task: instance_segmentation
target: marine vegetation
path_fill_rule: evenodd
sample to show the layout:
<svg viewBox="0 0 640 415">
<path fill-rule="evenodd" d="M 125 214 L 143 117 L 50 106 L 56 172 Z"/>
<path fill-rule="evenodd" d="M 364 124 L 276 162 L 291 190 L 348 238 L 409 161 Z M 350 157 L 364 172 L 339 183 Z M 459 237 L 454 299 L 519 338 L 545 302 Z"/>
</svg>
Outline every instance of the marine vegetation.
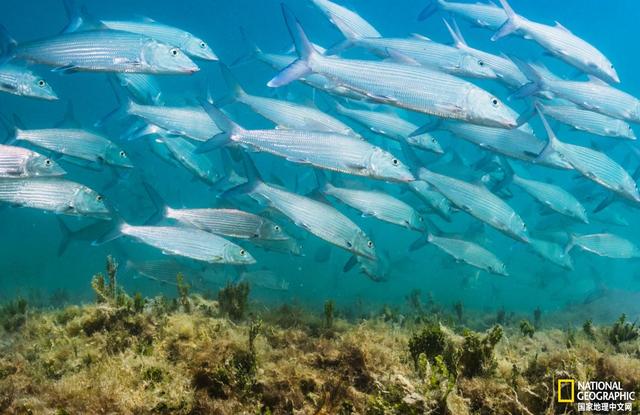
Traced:
<svg viewBox="0 0 640 415">
<path fill-rule="evenodd" d="M 626 321 L 626 315 L 622 314 L 617 321 L 616 321 L 608 332 L 608 338 L 612 345 L 617 346 L 621 344 L 619 343 L 630 341 L 636 339 L 640 335 L 640 331 L 636 326 L 636 322 L 631 324 Z"/>
<path fill-rule="evenodd" d="M 248 285 L 228 285 L 221 290 L 217 301 L 178 288 L 176 298 L 129 296 L 117 283 L 117 264 L 111 258 L 107 260 L 106 278 L 94 276 L 95 303 L 58 310 L 29 308 L 24 300 L 7 303 L 2 308 L 2 340 L 0 349 L 0 412 L 9 414 L 38 413 L 192 414 L 396 414 L 551 413 L 559 408 L 554 395 L 554 379 L 561 377 L 584 379 L 590 376 L 620 380 L 624 388 L 633 388 L 640 384 L 640 362 L 635 355 L 640 348 L 635 326 L 621 317 L 605 336 L 591 338 L 588 333 L 574 333 L 570 352 L 566 347 L 566 333 L 556 329 L 539 330 L 534 338 L 523 336 L 518 325 L 494 326 L 484 333 L 465 328 L 459 335 L 441 321 L 453 321 L 456 316 L 428 316 L 432 321 L 415 326 L 410 318 L 405 325 L 386 318 L 383 312 L 372 319 L 349 321 L 339 318 L 334 301 L 327 301 L 323 318 L 295 304 L 270 308 L 250 302 Z M 614 338 L 627 346 L 618 349 L 609 342 Z M 335 336 L 323 335 L 329 321 Z M 20 324 L 5 324 L 19 316 Z"/>
</svg>

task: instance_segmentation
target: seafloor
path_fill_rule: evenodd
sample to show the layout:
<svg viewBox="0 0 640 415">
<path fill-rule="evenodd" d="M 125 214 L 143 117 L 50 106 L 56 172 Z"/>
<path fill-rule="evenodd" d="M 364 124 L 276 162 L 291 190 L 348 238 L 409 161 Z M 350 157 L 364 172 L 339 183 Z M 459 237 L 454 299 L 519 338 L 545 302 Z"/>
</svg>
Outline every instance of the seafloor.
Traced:
<svg viewBox="0 0 640 415">
<path fill-rule="evenodd" d="M 322 312 L 313 313 L 293 304 L 270 309 L 250 301 L 248 284 L 228 285 L 211 298 L 190 293 L 187 283 L 179 275 L 175 298 L 130 296 L 117 286 L 116 265 L 109 260 L 106 274 L 94 276 L 92 286 L 96 295 L 95 304 L 54 309 L 33 309 L 25 300 L 17 299 L 0 308 L 0 414 L 426 414 L 575 414 L 575 407 L 557 403 L 555 385 L 558 378 L 618 380 L 626 390 L 640 391 L 640 342 L 637 328 L 622 318 L 605 327 L 586 320 L 581 327 L 562 329 L 543 328 L 539 312 L 534 314 L 531 322 L 502 311 L 481 317 L 466 316 L 462 303 L 452 307 L 450 314 L 434 303 L 421 304 L 417 291 L 408 297 L 408 310 L 403 313 L 387 307 L 374 314 L 355 316 L 327 302 Z M 471 331 L 467 326 L 488 327 L 486 331 Z"/>
</svg>

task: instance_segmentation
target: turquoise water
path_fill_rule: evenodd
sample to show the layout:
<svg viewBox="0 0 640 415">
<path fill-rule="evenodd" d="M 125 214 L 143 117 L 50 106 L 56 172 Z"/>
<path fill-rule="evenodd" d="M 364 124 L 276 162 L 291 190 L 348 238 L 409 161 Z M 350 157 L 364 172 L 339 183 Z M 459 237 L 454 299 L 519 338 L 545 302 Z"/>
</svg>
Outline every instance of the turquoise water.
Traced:
<svg viewBox="0 0 640 415">
<path fill-rule="evenodd" d="M 255 286 L 251 297 L 269 302 L 298 301 L 315 307 L 329 297 L 343 306 L 361 304 L 373 310 L 384 304 L 403 306 L 408 292 L 419 288 L 425 298 L 429 291 L 437 303 L 448 305 L 462 300 L 467 309 L 530 311 L 539 305 L 546 313 L 584 306 L 596 316 L 603 311 L 638 315 L 638 260 L 613 260 L 573 250 L 574 271 L 565 271 L 533 255 L 525 246 L 485 226 L 481 243 L 505 261 L 510 277 L 493 276 L 456 262 L 431 245 L 413 253 L 408 250 L 417 233 L 365 217 L 335 201 L 334 205 L 374 237 L 378 252 L 388 253 L 391 264 L 387 282 L 374 282 L 354 270 L 346 274 L 341 270 L 350 255 L 334 247 L 327 262 L 316 262 L 315 255 L 326 243 L 287 223 L 288 229 L 300 236 L 305 256 L 293 257 L 246 246 L 259 261 L 249 271 L 267 268 L 288 281 L 290 289 L 278 292 Z M 73 302 L 91 299 L 90 277 L 103 269 L 106 254 L 114 254 L 123 267 L 127 260 L 142 261 L 168 259 L 156 250 L 127 240 L 96 247 L 85 241 L 73 242 L 63 256 L 56 255 L 61 238 L 56 216 L 32 210 L 7 207 L 0 210 L 0 299 L 10 299 L 17 295 L 46 297 L 61 289 L 66 291 Z M 126 1 L 105 2 L 85 1 L 92 15 L 107 19 L 129 19 L 142 15 L 188 30 L 206 40 L 225 63 L 234 62 L 247 48 L 240 35 L 240 27 L 265 51 L 282 52 L 292 44 L 281 14 L 279 1 Z M 595 1 L 512 1 L 515 11 L 533 20 L 548 23 L 558 21 L 597 47 L 616 65 L 623 90 L 640 97 L 635 40 L 628 37 L 640 16 L 640 6 L 631 0 L 606 3 Z M 154 211 L 141 184 L 142 177 L 154 185 L 174 207 L 210 207 L 227 204 L 215 196 L 219 192 L 191 179 L 190 174 L 155 157 L 144 140 L 123 143 L 137 167 L 128 180 L 105 192 L 106 199 L 130 222 L 141 223 Z M 50 73 L 45 66 L 35 66 L 62 98 L 57 102 L 38 101 L 0 93 L 0 113 L 7 118 L 16 113 L 29 128 L 51 127 L 63 117 L 69 100 L 74 104 L 76 118 L 87 128 L 117 105 L 104 74 L 84 73 L 65 75 Z M 348 4 L 386 36 L 404 36 L 416 32 L 447 44 L 450 40 L 438 14 L 421 23 L 415 18 L 424 6 L 424 1 L 352 1 Z M 0 21 L 19 42 L 49 36 L 59 32 L 66 23 L 65 11 L 59 2 L 5 0 L 0 7 Z M 216 62 L 198 62 L 202 70 L 194 76 L 159 76 L 166 102 L 178 105 L 202 97 L 208 84 L 214 97 L 224 96 L 226 88 Z M 541 47 L 513 36 L 492 44 L 488 30 L 473 28 L 459 21 L 466 38 L 473 47 L 495 53 L 508 52 L 531 60 L 541 57 Z M 327 47 L 343 39 L 340 34 L 310 1 L 288 1 L 313 41 Z M 311 190 L 310 168 L 297 166 L 275 157 L 259 155 L 255 157 L 265 177 L 279 176 L 291 190 L 301 176 L 301 193 Z M 614 226 L 603 222 L 565 228 L 569 232 L 585 233 L 612 232 L 638 243 L 638 210 L 617 202 L 604 212 L 625 216 L 629 226 Z M 599 200 L 605 192 L 595 184 L 574 179 L 575 173 L 532 167 L 529 177 L 552 181 L 570 191 L 582 201 L 596 194 Z M 623 144 L 609 148 L 616 140 L 560 129 L 558 134 L 563 140 L 577 144 L 602 143 L 611 157 L 633 172 L 639 161 Z M 215 290 L 227 280 L 237 278 L 237 271 L 230 267 L 193 265 L 181 261 L 188 273 L 196 275 L 192 284 L 200 290 Z M 256 95 L 272 96 L 265 84 L 276 72 L 258 61 L 232 69 L 246 90 Z M 517 191 L 509 203 L 532 226 L 555 215 L 541 215 L 531 198 Z M 93 172 L 67 163 L 68 178 L 99 189 L 111 179 L 109 171 Z M 455 152 L 471 162 L 481 156 L 476 147 L 440 131 L 435 134 L 447 152 Z M 173 289 L 127 273 L 121 280 L 127 290 L 152 294 Z M 268 128 L 272 125 L 240 104 L 233 104 L 231 114 L 247 128 Z M 303 103 L 312 98 L 311 89 L 298 83 L 288 88 L 289 98 Z M 418 206 L 418 201 L 401 191 L 401 186 L 375 182 L 376 186 Z M 549 57 L 542 58 L 556 73 L 572 77 L 576 70 Z M 451 230 L 461 233 L 477 221 L 457 212 Z M 494 81 L 476 82 L 503 99 L 509 93 Z M 106 134 L 116 141 L 126 128 L 126 121 L 107 127 Z M 69 227 L 78 228 L 91 224 L 92 220 L 64 217 Z M 404 115 L 419 124 L 428 120 L 416 114 Z M 387 140 L 366 132 L 369 140 L 383 144 Z M 373 182 L 356 178 L 351 181 L 371 188 Z M 462 177 L 482 176 L 469 167 Z M 425 154 L 424 160 L 434 164 L 439 157 Z M 512 102 L 514 109 L 524 111 L 523 102 Z M 359 50 L 345 56 L 370 56 Z M 535 129 L 544 136 L 536 120 Z"/>
</svg>

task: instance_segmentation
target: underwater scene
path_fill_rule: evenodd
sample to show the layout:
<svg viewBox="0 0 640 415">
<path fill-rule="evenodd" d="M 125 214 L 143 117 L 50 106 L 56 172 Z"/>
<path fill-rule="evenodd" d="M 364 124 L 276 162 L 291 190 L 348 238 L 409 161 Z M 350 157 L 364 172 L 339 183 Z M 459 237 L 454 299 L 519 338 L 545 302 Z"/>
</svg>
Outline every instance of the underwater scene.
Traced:
<svg viewBox="0 0 640 415">
<path fill-rule="evenodd" d="M 640 14 L 637 1 L 466 0 L 135 0 L 5 0 L 0 3 L 0 414 L 375 414 L 640 414 L 640 191 L 640 150 L 636 138 L 640 109 L 637 45 L 632 35 Z"/>
</svg>

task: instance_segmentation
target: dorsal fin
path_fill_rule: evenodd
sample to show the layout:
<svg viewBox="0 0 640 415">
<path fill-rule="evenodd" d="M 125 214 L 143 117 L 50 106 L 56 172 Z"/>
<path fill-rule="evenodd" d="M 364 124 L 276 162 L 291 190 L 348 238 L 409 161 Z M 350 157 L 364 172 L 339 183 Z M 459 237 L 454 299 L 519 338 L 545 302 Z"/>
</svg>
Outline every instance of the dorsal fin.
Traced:
<svg viewBox="0 0 640 415">
<path fill-rule="evenodd" d="M 410 37 L 417 40 L 430 41 L 431 41 L 431 39 L 421 34 L 417 33 L 413 33 L 409 36 L 412 36 Z"/>
<path fill-rule="evenodd" d="M 560 29 L 566 32 L 571 34 L 571 31 L 570 31 L 560 23 L 557 21 L 555 21 L 555 26 Z"/>
<path fill-rule="evenodd" d="M 594 84 L 604 86 L 608 86 L 608 84 L 606 82 L 599 78 L 593 75 L 587 75 L 589 82 L 593 83 Z"/>
</svg>

